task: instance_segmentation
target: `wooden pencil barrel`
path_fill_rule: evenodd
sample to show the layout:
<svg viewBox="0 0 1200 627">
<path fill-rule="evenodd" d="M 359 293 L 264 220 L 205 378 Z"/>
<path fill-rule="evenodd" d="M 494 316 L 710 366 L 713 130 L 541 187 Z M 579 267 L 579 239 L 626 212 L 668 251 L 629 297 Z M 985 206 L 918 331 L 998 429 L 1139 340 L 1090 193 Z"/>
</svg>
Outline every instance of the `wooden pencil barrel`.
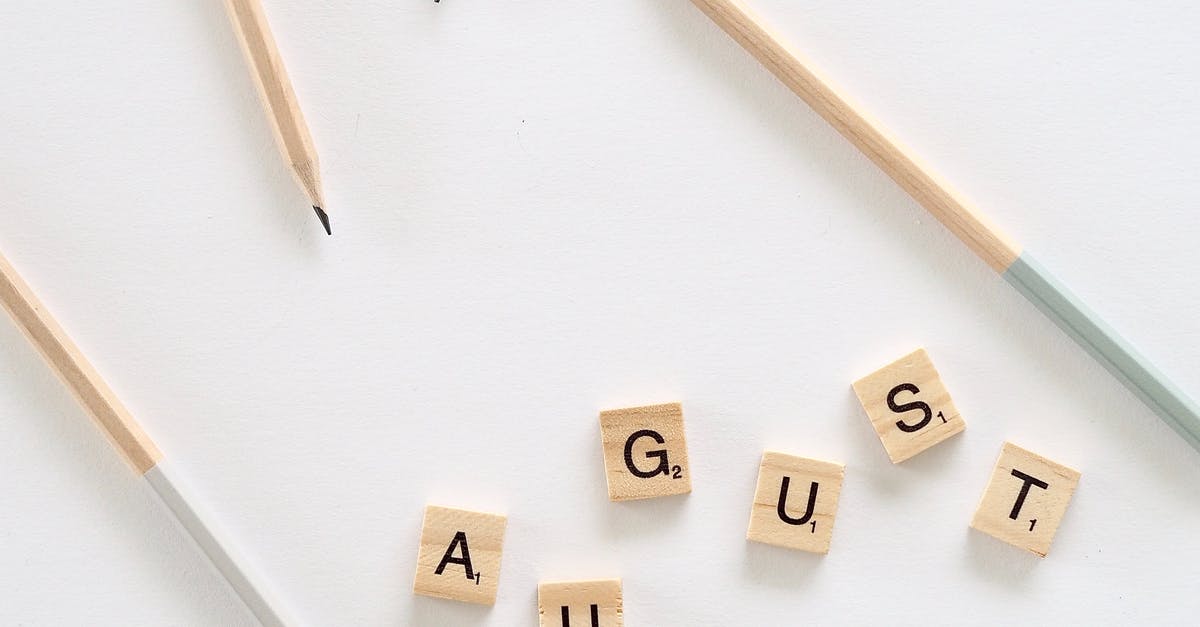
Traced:
<svg viewBox="0 0 1200 627">
<path fill-rule="evenodd" d="M 19 326 L 116 447 L 140 475 L 154 467 L 162 455 L 108 386 L 58 324 L 7 260 L 0 254 L 0 299 Z"/>
<path fill-rule="evenodd" d="M 313 205 L 317 207 L 324 207 L 317 153 L 277 46 L 266 19 L 260 0 L 226 0 L 227 11 L 246 58 L 282 155 L 292 168 L 297 180 Z"/>
<path fill-rule="evenodd" d="M 758 19 L 738 0 L 692 0 L 692 2 L 841 134 L 851 142 L 947 228 L 998 273 L 1003 273 L 1019 256 L 1020 248 L 990 224 L 944 182 L 910 155 L 876 123 L 842 97 L 830 84 L 811 69 L 803 60 L 763 27 Z"/>
</svg>

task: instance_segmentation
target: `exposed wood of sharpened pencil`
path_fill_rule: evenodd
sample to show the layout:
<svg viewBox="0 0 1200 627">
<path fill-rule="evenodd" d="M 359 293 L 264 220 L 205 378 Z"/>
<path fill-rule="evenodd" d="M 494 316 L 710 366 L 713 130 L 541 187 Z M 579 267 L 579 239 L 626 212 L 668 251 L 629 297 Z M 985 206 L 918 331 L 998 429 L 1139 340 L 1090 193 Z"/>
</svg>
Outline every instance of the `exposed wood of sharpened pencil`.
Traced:
<svg viewBox="0 0 1200 627">
<path fill-rule="evenodd" d="M 299 105 L 259 0 L 226 0 L 227 9 L 251 70 L 283 156 L 290 164 L 298 181 L 305 192 L 326 231 L 330 229 L 321 187 L 318 157 Z"/>
<path fill-rule="evenodd" d="M 1020 254 L 1020 248 L 990 224 L 946 184 L 912 157 L 876 123 L 847 102 L 833 87 L 804 63 L 799 55 L 789 49 L 763 27 L 760 22 L 739 0 L 691 0 L 696 5 L 841 134 L 849 140 L 947 228 L 998 273 L 1003 273 Z"/>
<path fill-rule="evenodd" d="M 4 257 L 0 254 L 0 299 L 18 325 L 125 458 L 140 475 L 152 468 L 163 456 L 107 385 Z"/>
</svg>

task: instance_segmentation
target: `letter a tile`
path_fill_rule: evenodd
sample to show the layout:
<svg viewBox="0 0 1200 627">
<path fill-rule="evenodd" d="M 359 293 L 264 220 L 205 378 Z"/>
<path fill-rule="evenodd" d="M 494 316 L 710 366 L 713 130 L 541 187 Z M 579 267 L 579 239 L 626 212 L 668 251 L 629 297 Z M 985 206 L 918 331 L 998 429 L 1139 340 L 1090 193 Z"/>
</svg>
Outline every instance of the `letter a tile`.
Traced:
<svg viewBox="0 0 1200 627">
<path fill-rule="evenodd" d="M 623 615 L 621 581 L 617 579 L 567 582 L 543 582 L 538 585 L 539 627 L 623 627 Z"/>
<path fill-rule="evenodd" d="M 679 403 L 603 411 L 600 415 L 603 452 L 610 500 L 617 501 L 648 498 L 690 493 L 691 485 L 682 409 Z"/>
<path fill-rule="evenodd" d="M 762 457 L 747 537 L 751 541 L 823 554 L 828 552 L 844 474 L 844 465 L 809 459 L 768 451 Z"/>
<path fill-rule="evenodd" d="M 963 431 L 965 425 L 926 351 L 920 349 L 855 382 L 853 388 L 892 462 L 900 463 Z"/>
<path fill-rule="evenodd" d="M 503 516 L 434 506 L 427 506 L 425 512 L 413 590 L 416 594 L 486 605 L 494 605 L 497 592 L 503 543 L 507 519 Z"/>
<path fill-rule="evenodd" d="M 1045 557 L 1081 476 L 1079 472 L 1050 460 L 1010 443 L 1005 443 L 982 499 L 971 523 L 971 527 L 1015 546 Z"/>
</svg>

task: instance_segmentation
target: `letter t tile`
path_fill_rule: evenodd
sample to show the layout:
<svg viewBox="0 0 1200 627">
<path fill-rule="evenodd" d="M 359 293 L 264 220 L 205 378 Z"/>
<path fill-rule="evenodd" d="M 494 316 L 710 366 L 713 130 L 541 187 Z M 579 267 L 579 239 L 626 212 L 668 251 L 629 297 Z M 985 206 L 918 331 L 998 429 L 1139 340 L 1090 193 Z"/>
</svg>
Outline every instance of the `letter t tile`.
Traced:
<svg viewBox="0 0 1200 627">
<path fill-rule="evenodd" d="M 978 508 L 971 523 L 971 527 L 1015 546 L 1045 557 L 1060 523 L 1066 511 L 1080 477 L 1079 472 L 1006 442 Z"/>
</svg>

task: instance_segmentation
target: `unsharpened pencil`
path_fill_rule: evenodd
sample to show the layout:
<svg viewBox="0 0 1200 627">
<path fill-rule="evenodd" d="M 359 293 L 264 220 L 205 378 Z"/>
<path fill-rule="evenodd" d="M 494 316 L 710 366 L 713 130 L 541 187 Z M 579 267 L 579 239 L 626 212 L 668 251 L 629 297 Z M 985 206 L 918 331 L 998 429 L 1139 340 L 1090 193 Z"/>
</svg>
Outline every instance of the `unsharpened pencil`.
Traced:
<svg viewBox="0 0 1200 627">
<path fill-rule="evenodd" d="M 314 210 L 327 234 L 331 234 L 331 228 L 322 193 L 318 157 L 293 89 L 259 0 L 226 0 L 227 10 L 248 63 L 284 159 L 288 161 L 301 187 L 309 199 Z"/>
<path fill-rule="evenodd" d="M 851 104 L 819 74 L 764 27 L 761 21 L 739 0 L 691 0 L 705 14 L 872 161 L 983 260 L 1074 339 L 1195 449 L 1200 452 L 1200 408 L 1160 371 L 1056 279 L 1027 252 L 993 226 L 953 190 L 905 150 L 876 123 Z"/>
<path fill-rule="evenodd" d="M 5 258 L 0 254 L 0 300 L 17 324 L 136 472 L 147 482 L 260 622 L 269 627 L 286 625 L 282 607 L 232 544 L 203 512 L 178 476 L 173 472 L 161 453 L 109 387 Z"/>
</svg>

